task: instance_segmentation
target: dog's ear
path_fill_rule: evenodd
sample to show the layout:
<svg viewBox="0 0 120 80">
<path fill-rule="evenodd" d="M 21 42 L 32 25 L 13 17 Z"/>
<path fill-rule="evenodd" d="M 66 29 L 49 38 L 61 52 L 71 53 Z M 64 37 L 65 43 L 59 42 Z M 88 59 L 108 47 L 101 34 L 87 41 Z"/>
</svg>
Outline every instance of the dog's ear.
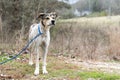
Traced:
<svg viewBox="0 0 120 80">
<path fill-rule="evenodd" d="M 58 16 L 58 15 L 55 11 L 54 14 L 56 19 Z"/>
<path fill-rule="evenodd" d="M 39 13 L 39 14 L 36 19 L 44 19 L 46 14 L 44 13 Z"/>
<path fill-rule="evenodd" d="M 59 17 L 58 16 L 56 12 L 52 12 L 49 14 L 51 14 L 56 17 L 55 18 Z"/>
</svg>

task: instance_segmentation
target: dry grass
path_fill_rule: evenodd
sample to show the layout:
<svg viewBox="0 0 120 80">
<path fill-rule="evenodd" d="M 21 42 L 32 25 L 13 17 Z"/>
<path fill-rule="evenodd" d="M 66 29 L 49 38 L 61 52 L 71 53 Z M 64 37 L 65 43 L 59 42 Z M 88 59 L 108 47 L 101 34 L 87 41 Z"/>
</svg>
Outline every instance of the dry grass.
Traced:
<svg viewBox="0 0 120 80">
<path fill-rule="evenodd" d="M 104 60 L 102 61 L 114 60 L 119 61 L 120 59 L 120 49 L 119 51 L 120 43 L 120 16 L 113 16 L 111 17 L 104 17 L 86 18 L 79 18 L 63 20 L 59 20 L 56 26 L 52 29 L 51 30 L 51 40 L 49 53 L 52 53 L 49 55 L 54 55 L 58 56 L 59 55 L 63 55 L 69 57 L 75 58 L 76 57 L 80 58 L 84 60 Z M 0 41 L 1 42 L 0 47 L 0 51 L 4 51 L 10 52 L 8 51 L 13 50 L 15 53 L 15 50 L 20 51 L 20 50 L 27 41 L 27 37 L 25 37 L 22 39 L 21 38 L 20 36 L 16 36 L 19 34 L 17 32 L 11 39 L 3 38 Z M 23 40 L 24 38 L 24 41 L 21 40 Z"/>
<path fill-rule="evenodd" d="M 61 55 L 73 58 L 79 58 L 83 60 L 99 60 L 106 61 L 111 60 L 120 61 L 120 49 L 119 51 L 120 45 L 120 16 L 114 16 L 110 18 L 109 17 L 105 17 L 87 18 L 79 18 L 75 19 L 63 20 L 58 21 L 57 25 L 52 29 L 51 30 L 51 41 L 50 45 L 49 54 L 50 55 L 58 56 Z M 20 60 L 15 60 L 3 65 L 0 65 L 0 77 L 4 80 L 10 79 L 27 80 L 64 80 L 62 79 L 71 80 L 87 80 L 91 79 L 106 80 L 119 80 L 120 76 L 116 74 L 102 73 L 104 72 L 96 71 L 97 70 L 92 71 L 82 70 L 82 68 L 79 64 L 79 66 L 73 64 L 67 63 L 66 62 L 64 58 L 54 57 L 48 57 L 48 68 L 47 66 L 49 73 L 48 75 L 42 75 L 42 72 L 40 71 L 41 72 L 39 76 L 33 76 L 34 70 L 34 66 L 29 66 L 28 63 L 28 56 L 23 54 L 20 58 Z M 0 42 L 0 58 L 2 53 L 13 53 L 13 54 L 19 51 L 26 42 L 28 40 L 24 41 L 20 41 L 22 40 L 20 36 L 15 35 L 13 38 L 9 39 L 5 37 L 6 38 L 1 38 Z M 7 75 L 7 77 L 1 77 L 1 73 L 3 75 Z M 26 36 L 25 39 L 27 39 Z"/>
<path fill-rule="evenodd" d="M 54 34 L 52 36 L 52 44 L 51 48 L 53 52 L 58 53 L 58 55 L 63 55 L 73 57 L 79 57 L 83 59 L 98 60 L 120 60 L 120 49 L 119 51 L 120 43 L 120 16 L 114 16 L 110 17 L 105 17 L 87 18 L 80 18 L 64 20 L 60 20 L 58 24 L 55 29 L 52 30 Z"/>
</svg>

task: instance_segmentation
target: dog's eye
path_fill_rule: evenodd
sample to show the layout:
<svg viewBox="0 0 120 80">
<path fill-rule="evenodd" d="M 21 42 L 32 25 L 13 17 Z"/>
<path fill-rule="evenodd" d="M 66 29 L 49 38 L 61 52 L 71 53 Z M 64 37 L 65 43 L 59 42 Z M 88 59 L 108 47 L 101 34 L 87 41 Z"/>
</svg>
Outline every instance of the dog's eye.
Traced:
<svg viewBox="0 0 120 80">
<path fill-rule="evenodd" d="M 49 20 L 48 16 L 46 19 Z"/>
<path fill-rule="evenodd" d="M 52 18 L 55 19 L 55 17 Z"/>
</svg>

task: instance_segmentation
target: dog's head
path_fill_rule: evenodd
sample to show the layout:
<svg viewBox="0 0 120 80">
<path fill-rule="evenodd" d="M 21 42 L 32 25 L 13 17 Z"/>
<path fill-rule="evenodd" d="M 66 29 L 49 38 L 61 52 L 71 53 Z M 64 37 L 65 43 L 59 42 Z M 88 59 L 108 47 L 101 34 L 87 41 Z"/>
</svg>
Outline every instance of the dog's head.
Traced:
<svg viewBox="0 0 120 80">
<path fill-rule="evenodd" d="M 41 21 L 43 25 L 48 26 L 50 26 L 55 25 L 56 21 L 55 23 L 57 16 L 56 12 L 52 12 L 50 13 L 40 13 L 37 18 L 37 19 L 41 19 L 39 20 Z"/>
</svg>

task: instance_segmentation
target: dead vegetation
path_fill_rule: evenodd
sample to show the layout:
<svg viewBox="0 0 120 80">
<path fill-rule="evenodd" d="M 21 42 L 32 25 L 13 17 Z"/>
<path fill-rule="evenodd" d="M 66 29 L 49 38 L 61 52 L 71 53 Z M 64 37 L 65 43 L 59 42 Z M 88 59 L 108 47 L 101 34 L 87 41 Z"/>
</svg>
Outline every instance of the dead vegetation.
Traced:
<svg viewBox="0 0 120 80">
<path fill-rule="evenodd" d="M 90 18 L 86 18 L 63 20 L 59 22 L 55 29 L 54 29 L 52 30 L 54 34 L 53 33 L 52 38 L 51 51 L 52 49 L 54 53 L 55 51 L 57 55 L 63 55 L 73 57 L 78 57 L 82 59 L 89 60 L 100 60 L 104 61 L 113 60 L 119 61 L 120 59 L 120 49 L 119 51 L 120 43 L 120 39 L 119 41 L 120 35 L 120 16 L 115 16 L 111 17 L 104 17 Z M 57 31 L 55 32 L 54 30 L 55 30 Z"/>
<path fill-rule="evenodd" d="M 59 20 L 57 24 L 54 28 L 51 29 L 51 42 L 49 50 L 49 54 L 52 55 L 58 56 L 61 55 L 73 58 L 80 58 L 84 60 L 98 60 L 107 61 L 111 60 L 120 61 L 120 49 L 119 51 L 120 43 L 120 39 L 119 41 L 120 35 L 120 16 L 113 16 L 111 17 L 105 17 L 87 18 L 80 18 L 64 20 Z M 20 35 L 20 32 L 19 34 L 15 34 L 16 36 L 16 38 L 13 34 L 13 38 L 12 38 L 9 40 L 8 38 L 4 38 L 0 40 L 1 44 L 0 48 L 0 52 L 15 53 L 19 52 L 22 48 L 27 42 L 27 35 L 29 34 L 25 34 L 23 38 L 21 40 L 21 36 L 17 36 L 18 35 Z"/>
</svg>

